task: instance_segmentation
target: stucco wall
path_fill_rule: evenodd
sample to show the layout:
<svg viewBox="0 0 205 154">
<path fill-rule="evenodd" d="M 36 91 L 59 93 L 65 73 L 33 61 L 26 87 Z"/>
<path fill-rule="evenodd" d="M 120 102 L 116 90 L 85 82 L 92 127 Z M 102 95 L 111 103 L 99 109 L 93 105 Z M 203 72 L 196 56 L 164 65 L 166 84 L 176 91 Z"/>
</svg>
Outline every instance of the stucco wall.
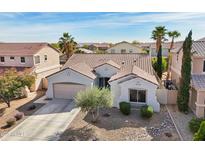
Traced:
<svg viewBox="0 0 205 154">
<path fill-rule="evenodd" d="M 95 70 L 99 77 L 110 77 L 117 73 L 118 69 L 110 65 L 106 64 L 103 65 L 98 67 L 95 69 Z"/>
<path fill-rule="evenodd" d="M 53 98 L 53 83 L 61 83 L 65 82 L 70 83 L 77 83 L 85 85 L 88 87 L 94 86 L 93 85 L 94 80 L 93 82 L 93 80 L 81 74 L 69 69 L 65 69 L 65 70 L 59 72 L 47 78 L 48 80 L 48 89 L 46 93 L 46 96 L 49 98 Z"/>
<path fill-rule="evenodd" d="M 111 52 L 113 48 L 115 51 L 114 53 L 121 53 L 121 49 L 125 49 L 126 51 L 126 53 L 131 53 L 129 52 L 131 48 L 133 54 L 134 53 L 142 53 L 142 49 L 141 48 L 136 46 L 135 48 L 135 46 L 128 43 L 122 43 L 118 44 L 112 47 L 107 50 L 108 53 L 113 53 Z"/>
<path fill-rule="evenodd" d="M 151 83 L 147 81 L 140 78 L 135 78 L 122 82 L 121 81 L 126 79 L 124 78 L 123 80 L 123 78 L 120 80 L 114 81 L 110 83 L 111 87 L 111 91 L 114 98 L 113 106 L 120 108 L 119 107 L 119 102 L 124 101 L 130 102 L 129 101 L 129 89 L 133 89 L 146 90 L 146 104 L 151 105 L 154 109 L 155 112 L 159 112 L 160 110 L 160 105 L 157 101 L 156 97 L 156 93 L 157 85 Z"/>
<path fill-rule="evenodd" d="M 204 56 L 204 58 L 200 57 L 202 58 L 193 57 L 192 60 L 192 65 L 193 63 L 192 67 L 193 67 L 192 69 L 192 73 L 195 74 L 200 74 L 205 73 L 204 71 L 203 73 L 203 66 L 205 58 Z"/>
<path fill-rule="evenodd" d="M 46 87 L 43 87 L 43 80 L 48 76 L 54 73 L 59 71 L 60 69 L 60 67 L 49 68 L 48 66 L 49 69 L 46 70 L 40 73 L 37 73 L 36 75 L 35 90 L 41 89 Z"/>
<path fill-rule="evenodd" d="M 151 48 L 147 50 L 150 50 L 152 58 L 153 57 L 157 57 L 157 55 L 156 48 Z M 162 48 L 162 56 L 168 57 L 168 49 L 166 48 Z"/>
<path fill-rule="evenodd" d="M 13 55 L 9 56 L 5 56 L 1 55 L 3 57 L 5 57 L 5 62 L 1 63 L 3 62 L 0 62 L 0 66 L 15 67 L 32 67 L 34 65 L 33 61 L 33 57 L 31 56 L 22 56 L 24 55 L 20 56 L 14 56 L 15 58 L 16 59 L 12 60 L 9 58 Z M 21 57 L 25 57 L 25 63 L 21 63 Z"/>
<path fill-rule="evenodd" d="M 197 96 L 196 109 L 196 113 L 197 117 L 204 117 L 205 115 L 205 111 L 204 113 L 205 109 L 205 91 L 197 91 Z"/>
<path fill-rule="evenodd" d="M 49 46 L 45 46 L 47 47 L 42 48 L 38 53 L 33 56 L 35 56 L 39 55 L 40 57 L 40 62 L 39 64 L 35 64 L 36 69 L 49 68 L 47 67 L 55 66 L 60 64 L 59 57 L 59 53 L 50 47 Z M 44 60 L 44 55 L 47 55 L 47 61 Z"/>
</svg>

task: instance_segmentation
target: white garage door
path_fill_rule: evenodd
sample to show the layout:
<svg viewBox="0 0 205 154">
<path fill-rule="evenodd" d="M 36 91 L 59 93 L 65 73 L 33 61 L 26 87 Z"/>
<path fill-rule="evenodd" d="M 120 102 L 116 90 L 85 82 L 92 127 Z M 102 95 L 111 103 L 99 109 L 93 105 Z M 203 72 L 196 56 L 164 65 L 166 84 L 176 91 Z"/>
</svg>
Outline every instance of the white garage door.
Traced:
<svg viewBox="0 0 205 154">
<path fill-rule="evenodd" d="M 53 86 L 54 92 L 54 96 L 55 98 L 66 99 L 73 99 L 73 98 L 78 92 L 86 89 L 86 87 L 87 86 L 83 85 L 68 83 L 57 83 L 59 84 L 54 84 L 54 88 Z"/>
</svg>

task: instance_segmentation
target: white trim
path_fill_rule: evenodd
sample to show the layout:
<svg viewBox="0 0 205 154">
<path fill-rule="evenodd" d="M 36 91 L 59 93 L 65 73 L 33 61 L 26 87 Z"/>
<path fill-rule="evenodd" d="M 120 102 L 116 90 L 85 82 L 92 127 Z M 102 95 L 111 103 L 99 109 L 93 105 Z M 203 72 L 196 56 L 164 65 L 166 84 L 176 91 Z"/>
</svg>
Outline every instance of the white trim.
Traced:
<svg viewBox="0 0 205 154">
<path fill-rule="evenodd" d="M 35 55 L 34 56 L 34 63 L 35 65 L 39 65 L 41 63 L 41 59 L 40 55 Z M 35 57 L 38 57 L 39 56 L 39 63 L 36 63 Z"/>
<path fill-rule="evenodd" d="M 205 104 L 200 104 L 196 102 L 195 101 L 195 105 L 198 107 L 204 107 L 205 109 Z"/>
<path fill-rule="evenodd" d="M 128 91 L 128 95 L 129 99 L 128 97 L 130 103 L 144 105 L 142 104 L 147 104 L 148 93 L 147 89 L 139 88 L 129 88 Z M 130 90 L 144 91 L 145 91 L 146 95 L 145 93 L 145 102 L 134 102 L 130 101 Z"/>
</svg>

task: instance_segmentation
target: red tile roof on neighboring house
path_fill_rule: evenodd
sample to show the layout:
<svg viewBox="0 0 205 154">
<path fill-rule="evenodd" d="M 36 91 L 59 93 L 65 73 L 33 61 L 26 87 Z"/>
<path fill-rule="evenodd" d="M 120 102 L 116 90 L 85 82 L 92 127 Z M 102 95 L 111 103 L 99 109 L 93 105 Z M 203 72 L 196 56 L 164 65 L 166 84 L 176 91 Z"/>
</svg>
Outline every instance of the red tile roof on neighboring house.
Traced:
<svg viewBox="0 0 205 154">
<path fill-rule="evenodd" d="M 193 41 L 192 46 L 191 52 L 192 52 L 194 56 L 203 57 L 205 57 L 205 41 Z M 174 50 L 171 51 L 174 53 L 180 53 L 178 52 L 182 51 L 183 42 L 180 47 L 179 47 Z"/>
<path fill-rule="evenodd" d="M 39 50 L 46 46 L 48 46 L 52 48 L 57 51 L 57 49 L 55 49 L 47 43 L 0 43 L 0 55 L 4 55 L 4 56 L 8 55 L 8 56 L 12 55 L 16 56 L 20 55 L 19 56 L 25 55 L 23 56 L 28 56 L 36 54 Z"/>
</svg>

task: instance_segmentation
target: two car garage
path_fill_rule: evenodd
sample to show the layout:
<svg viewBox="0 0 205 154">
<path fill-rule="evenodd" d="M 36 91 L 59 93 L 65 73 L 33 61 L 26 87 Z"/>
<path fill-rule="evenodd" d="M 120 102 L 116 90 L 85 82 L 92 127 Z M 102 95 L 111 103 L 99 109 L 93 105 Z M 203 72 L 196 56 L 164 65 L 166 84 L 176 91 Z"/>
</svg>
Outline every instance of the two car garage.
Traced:
<svg viewBox="0 0 205 154">
<path fill-rule="evenodd" d="M 74 97 L 78 92 L 86 89 L 86 86 L 81 84 L 67 83 L 57 83 L 53 84 L 53 90 L 54 98 L 61 99 L 73 99 Z"/>
<path fill-rule="evenodd" d="M 95 80 L 89 77 L 74 70 L 67 68 L 69 69 L 65 69 L 51 75 L 47 77 L 48 81 L 48 88 L 46 94 L 47 98 L 68 99 L 73 99 L 78 92 L 81 91 L 85 90 L 87 88 L 92 87 Z"/>
</svg>

